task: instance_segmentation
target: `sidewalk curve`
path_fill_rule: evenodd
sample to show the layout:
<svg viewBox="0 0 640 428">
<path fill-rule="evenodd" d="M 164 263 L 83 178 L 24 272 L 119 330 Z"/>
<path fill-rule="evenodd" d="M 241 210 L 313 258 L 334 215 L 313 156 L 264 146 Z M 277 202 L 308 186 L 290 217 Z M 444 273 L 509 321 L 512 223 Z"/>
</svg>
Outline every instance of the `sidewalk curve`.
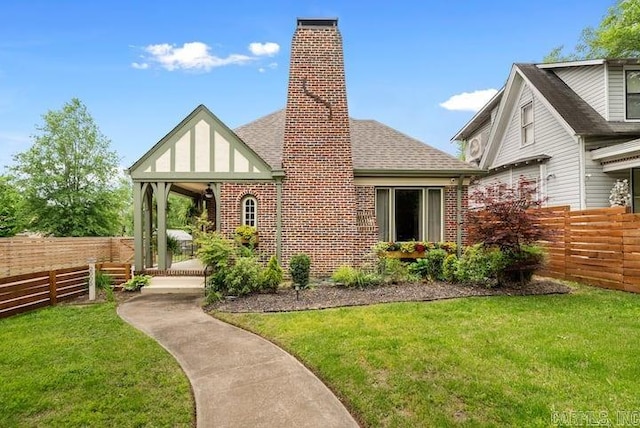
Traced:
<svg viewBox="0 0 640 428">
<path fill-rule="evenodd" d="M 165 295 L 142 295 L 121 304 L 118 308 L 118 313 L 124 320 L 152 337 L 174 355 L 189 378 L 195 395 L 197 422 L 197 427 L 357 427 L 358 425 L 342 404 L 328 388 L 304 366 L 289 354 L 265 339 L 220 321 L 204 313 L 200 306 L 201 296 L 169 294 Z"/>
</svg>

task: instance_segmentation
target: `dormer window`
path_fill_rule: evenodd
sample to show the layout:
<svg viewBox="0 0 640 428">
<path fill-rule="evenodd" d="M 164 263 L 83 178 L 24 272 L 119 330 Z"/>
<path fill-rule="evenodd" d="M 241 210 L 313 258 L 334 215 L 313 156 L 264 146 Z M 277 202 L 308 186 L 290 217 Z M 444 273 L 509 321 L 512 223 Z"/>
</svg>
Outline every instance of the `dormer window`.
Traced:
<svg viewBox="0 0 640 428">
<path fill-rule="evenodd" d="M 521 107 L 521 142 L 522 146 L 532 144 L 534 141 L 534 127 L 533 102 L 530 102 Z"/>
<path fill-rule="evenodd" d="M 631 120 L 640 120 L 640 70 L 625 70 L 626 106 L 626 119 Z"/>
</svg>

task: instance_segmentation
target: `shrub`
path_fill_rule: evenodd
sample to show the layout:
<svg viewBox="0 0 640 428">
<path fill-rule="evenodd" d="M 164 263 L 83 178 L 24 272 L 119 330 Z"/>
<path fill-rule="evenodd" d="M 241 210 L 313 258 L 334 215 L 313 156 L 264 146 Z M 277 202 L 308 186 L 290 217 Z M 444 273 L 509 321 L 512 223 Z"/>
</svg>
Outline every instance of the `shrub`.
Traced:
<svg viewBox="0 0 640 428">
<path fill-rule="evenodd" d="M 203 233 L 196 239 L 196 243 L 199 247 L 196 254 L 205 266 L 211 266 L 216 271 L 229 267 L 233 263 L 234 253 L 234 247 L 233 242 L 225 238 L 220 234 L 216 232 L 211 232 L 209 233 Z"/>
<path fill-rule="evenodd" d="M 346 265 L 341 266 L 333 273 L 332 278 L 336 283 L 339 283 L 347 287 L 353 287 L 364 288 L 380 284 L 381 280 L 380 276 L 373 272 L 368 272 L 360 268 L 356 268 Z"/>
<path fill-rule="evenodd" d="M 448 256 L 447 252 L 443 249 L 436 249 L 429 251 L 426 255 L 425 260 L 427 267 L 428 277 L 433 281 L 440 281 L 444 279 L 442 270 L 443 266 L 443 261 Z"/>
<path fill-rule="evenodd" d="M 505 260 L 505 267 L 498 277 L 500 283 L 513 284 L 519 283 L 523 284 L 531 281 L 533 275 L 536 269 L 544 262 L 545 256 L 545 250 L 541 247 L 537 245 L 522 245 L 515 251 L 511 251 L 504 254 Z"/>
<path fill-rule="evenodd" d="M 137 291 L 144 286 L 148 285 L 152 277 L 148 275 L 135 275 L 122 285 L 124 290 L 129 291 Z"/>
<path fill-rule="evenodd" d="M 398 259 L 383 258 L 379 260 L 378 268 L 378 272 L 383 281 L 390 283 L 412 282 L 418 279 L 417 276 L 409 272 L 407 264 Z"/>
<path fill-rule="evenodd" d="M 303 289 L 307 287 L 309 283 L 309 276 L 311 261 L 308 255 L 301 253 L 291 257 L 289 265 L 289 269 L 290 273 L 293 283 Z"/>
<path fill-rule="evenodd" d="M 252 257 L 240 257 L 228 272 L 225 279 L 228 294 L 240 296 L 248 294 L 259 289 L 259 277 L 261 268 L 257 260 Z"/>
<path fill-rule="evenodd" d="M 408 269 L 410 273 L 420 276 L 422 278 L 427 278 L 429 274 L 429 269 L 427 261 L 424 257 L 423 259 L 418 259 L 414 262 L 413 262 L 408 265 Z"/>
<path fill-rule="evenodd" d="M 259 278 L 260 289 L 266 291 L 275 292 L 283 279 L 283 271 L 278 262 L 276 256 L 272 256 L 269 261 L 266 268 L 261 271 Z"/>
<path fill-rule="evenodd" d="M 346 286 L 350 286 L 354 284 L 357 273 L 356 269 L 348 265 L 342 265 L 333 273 L 331 278 L 334 282 L 342 284 Z"/>
<path fill-rule="evenodd" d="M 458 257 L 454 254 L 449 254 L 444 258 L 442 266 L 442 276 L 444 280 L 448 282 L 452 282 L 452 283 L 457 281 L 456 273 L 458 268 L 458 264 L 459 262 Z"/>
<path fill-rule="evenodd" d="M 495 287 L 498 283 L 498 275 L 500 271 L 504 269 L 506 260 L 502 252 L 496 248 L 486 248 L 481 244 L 477 244 L 467 248 L 458 263 L 456 273 L 456 277 L 458 281 L 466 283 L 479 284 L 489 287 Z"/>
</svg>

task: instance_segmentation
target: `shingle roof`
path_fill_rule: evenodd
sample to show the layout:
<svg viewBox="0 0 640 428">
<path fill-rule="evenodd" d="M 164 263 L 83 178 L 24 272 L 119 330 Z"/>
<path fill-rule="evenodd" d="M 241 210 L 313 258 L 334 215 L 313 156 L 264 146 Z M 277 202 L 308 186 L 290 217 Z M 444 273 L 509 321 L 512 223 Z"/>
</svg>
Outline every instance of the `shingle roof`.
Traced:
<svg viewBox="0 0 640 428">
<path fill-rule="evenodd" d="M 360 120 L 351 118 L 350 122 L 353 162 L 354 170 L 400 171 L 449 172 L 481 172 L 481 170 L 442 151 L 438 150 L 385 125 L 374 120 Z M 285 111 L 280 110 L 235 129 L 235 133 L 275 170 L 281 168 L 282 162 L 282 149 L 284 137 Z"/>
<path fill-rule="evenodd" d="M 607 121 L 586 102 L 580 97 L 563 81 L 549 69 L 541 69 L 534 64 L 516 64 L 519 70 L 544 97 L 578 135 L 593 136 L 640 135 L 640 123 Z"/>
</svg>

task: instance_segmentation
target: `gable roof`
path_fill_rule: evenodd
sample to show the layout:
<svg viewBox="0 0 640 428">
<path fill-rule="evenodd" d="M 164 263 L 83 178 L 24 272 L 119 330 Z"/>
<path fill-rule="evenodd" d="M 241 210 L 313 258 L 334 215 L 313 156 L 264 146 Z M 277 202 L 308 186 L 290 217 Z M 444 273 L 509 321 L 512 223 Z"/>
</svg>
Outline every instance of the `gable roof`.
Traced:
<svg viewBox="0 0 640 428">
<path fill-rule="evenodd" d="M 571 136 L 600 137 L 613 137 L 636 136 L 640 135 L 640 122 L 627 122 L 607 121 L 598 112 L 579 96 L 561 79 L 553 72 L 553 68 L 548 65 L 529 64 L 515 63 L 512 67 L 500 101 L 496 118 L 492 126 L 487 146 L 484 151 L 480 163 L 480 168 L 488 168 L 496 155 L 498 148 L 511 117 L 511 112 L 519 92 L 523 85 L 527 85 L 535 95 Z M 578 63 L 572 66 L 583 66 Z"/>
<path fill-rule="evenodd" d="M 394 171 L 451 174 L 469 173 L 478 174 L 481 170 L 442 151 L 438 150 L 381 123 L 374 120 L 361 120 L 350 118 L 350 130 L 352 147 L 353 165 L 355 171 L 366 172 L 392 173 Z M 235 129 L 235 133 L 274 169 L 280 169 L 282 165 L 282 148 L 284 139 L 285 111 L 280 110 Z"/>
<path fill-rule="evenodd" d="M 534 64 L 514 64 L 530 84 L 536 88 L 539 92 L 574 131 L 576 135 L 589 136 L 602 136 L 633 135 L 640 133 L 640 124 L 631 122 L 615 122 L 606 120 L 592 107 L 572 90 L 567 84 L 548 68 L 542 69 Z"/>
<path fill-rule="evenodd" d="M 203 105 L 199 105 L 176 126 L 131 166 L 127 171 L 133 179 L 148 178 L 161 179 L 206 180 L 211 178 L 232 179 L 272 178 L 272 171 L 268 164 L 207 108 Z"/>
<path fill-rule="evenodd" d="M 500 104 L 504 90 L 504 86 L 470 119 L 451 139 L 451 141 L 466 140 L 479 128 L 488 120 L 491 118 L 491 114 L 494 108 Z"/>
</svg>

